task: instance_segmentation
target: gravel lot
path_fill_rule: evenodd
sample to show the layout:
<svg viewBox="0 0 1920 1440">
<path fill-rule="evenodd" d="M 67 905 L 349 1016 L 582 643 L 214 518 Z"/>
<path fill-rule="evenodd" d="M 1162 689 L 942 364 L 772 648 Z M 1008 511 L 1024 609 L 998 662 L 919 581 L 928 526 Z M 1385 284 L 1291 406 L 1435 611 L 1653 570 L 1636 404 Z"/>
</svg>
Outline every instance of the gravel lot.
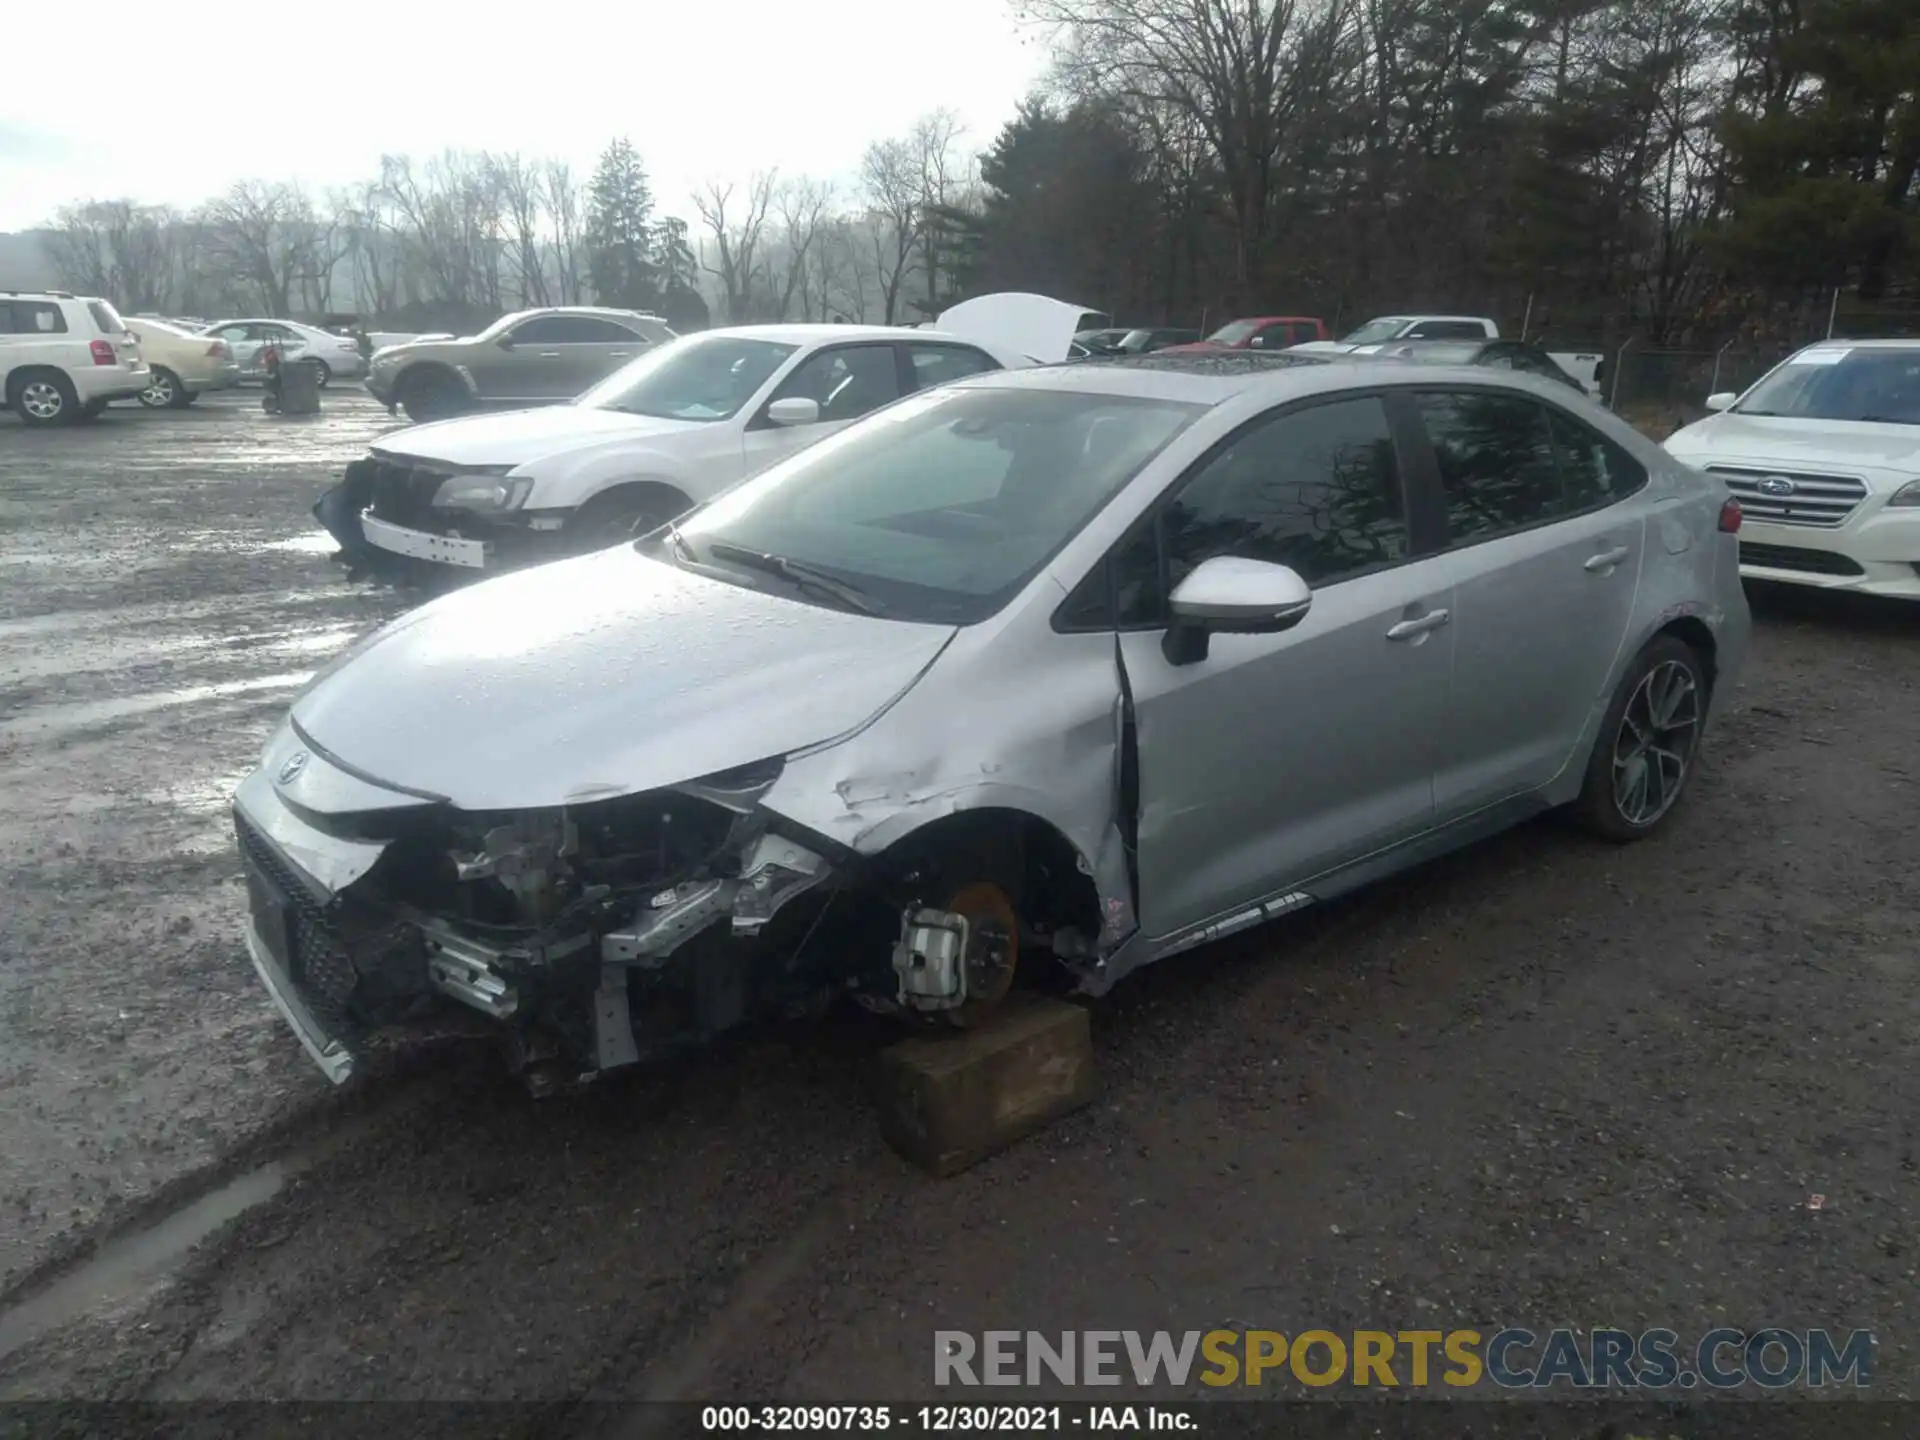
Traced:
<svg viewBox="0 0 1920 1440">
<path fill-rule="evenodd" d="M 306 507 L 389 418 L 358 394 L 331 392 L 320 420 L 265 417 L 247 395 L 162 414 L 116 409 L 93 428 L 43 434 L 0 421 L 0 1396 L 478 1398 L 930 1398 L 933 1329 L 1667 1325 L 1690 1337 L 1716 1324 L 1876 1328 L 1876 1394 L 1920 1396 L 1912 1323 L 1919 1300 L 1920 900 L 1920 611 L 1757 594 L 1754 653 L 1686 804 L 1659 839 L 1615 851 L 1544 821 L 1356 898 L 1147 971 L 1094 1008 L 1106 1089 L 1097 1105 L 955 1180 L 926 1180 L 884 1149 L 864 1107 L 862 1062 L 889 1034 L 858 1019 L 752 1037 L 681 1071 L 536 1105 L 462 1042 L 395 1056 L 370 1084 L 332 1092 L 272 1014 L 237 941 L 243 899 L 224 802 L 304 674 L 404 602 L 344 583 Z"/>
</svg>

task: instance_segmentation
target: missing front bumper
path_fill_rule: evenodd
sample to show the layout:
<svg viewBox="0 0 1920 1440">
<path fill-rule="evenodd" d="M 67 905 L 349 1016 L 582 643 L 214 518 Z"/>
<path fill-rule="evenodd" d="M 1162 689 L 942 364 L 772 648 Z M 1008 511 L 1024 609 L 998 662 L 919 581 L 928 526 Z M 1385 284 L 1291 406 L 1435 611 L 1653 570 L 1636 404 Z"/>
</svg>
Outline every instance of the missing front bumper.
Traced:
<svg viewBox="0 0 1920 1440">
<path fill-rule="evenodd" d="M 250 917 L 245 929 L 245 942 L 253 966 L 275 1008 L 295 1035 L 304 1050 L 334 1085 L 343 1084 L 353 1075 L 356 1065 L 355 1057 L 342 1041 L 328 1034 L 310 1010 L 275 955 L 262 938 L 256 924 Z"/>
</svg>

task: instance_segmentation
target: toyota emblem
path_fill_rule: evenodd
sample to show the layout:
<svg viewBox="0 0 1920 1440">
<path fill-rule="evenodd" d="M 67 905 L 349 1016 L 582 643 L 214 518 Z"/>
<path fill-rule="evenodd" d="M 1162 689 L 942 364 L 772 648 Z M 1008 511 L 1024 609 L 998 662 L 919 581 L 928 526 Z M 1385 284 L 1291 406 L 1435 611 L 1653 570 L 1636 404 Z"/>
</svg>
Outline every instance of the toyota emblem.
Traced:
<svg viewBox="0 0 1920 1440">
<path fill-rule="evenodd" d="M 303 771 L 309 759 L 308 751 L 300 750 L 291 755 L 282 765 L 277 773 L 278 783 L 284 786 L 296 779 Z"/>
<path fill-rule="evenodd" d="M 1785 476 L 1777 475 L 1770 475 L 1759 480 L 1756 488 L 1763 494 L 1774 497 L 1784 497 L 1793 495 L 1797 488 L 1793 480 Z"/>
</svg>

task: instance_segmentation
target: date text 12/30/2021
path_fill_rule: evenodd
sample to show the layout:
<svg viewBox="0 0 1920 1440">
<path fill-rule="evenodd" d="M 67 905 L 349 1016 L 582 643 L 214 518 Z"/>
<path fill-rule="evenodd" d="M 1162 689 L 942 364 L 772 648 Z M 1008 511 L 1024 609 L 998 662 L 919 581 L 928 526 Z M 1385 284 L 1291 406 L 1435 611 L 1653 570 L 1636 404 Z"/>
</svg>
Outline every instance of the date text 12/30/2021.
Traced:
<svg viewBox="0 0 1920 1440">
<path fill-rule="evenodd" d="M 712 1405 L 701 1408 L 701 1425 L 705 1432 L 836 1432 L 871 1433 L 890 1431 L 930 1433 L 1009 1432 L 1193 1431 L 1199 1428 L 1195 1416 L 1181 1407 L 1129 1404 L 1107 1405 L 874 1405 Z"/>
</svg>

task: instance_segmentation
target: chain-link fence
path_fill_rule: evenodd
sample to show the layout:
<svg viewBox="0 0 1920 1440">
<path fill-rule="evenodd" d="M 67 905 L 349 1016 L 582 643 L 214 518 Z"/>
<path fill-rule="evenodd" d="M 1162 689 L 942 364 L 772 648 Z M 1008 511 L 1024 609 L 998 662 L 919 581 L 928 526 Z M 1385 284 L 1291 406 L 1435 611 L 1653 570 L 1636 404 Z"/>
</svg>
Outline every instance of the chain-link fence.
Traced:
<svg viewBox="0 0 1920 1440">
<path fill-rule="evenodd" d="M 1706 396 L 1719 391 L 1743 391 L 1799 347 L 1726 345 L 1715 350 L 1649 349 L 1629 342 L 1609 357 L 1601 382 L 1602 397 L 1617 411 L 1669 408 L 1704 413 Z"/>
</svg>

